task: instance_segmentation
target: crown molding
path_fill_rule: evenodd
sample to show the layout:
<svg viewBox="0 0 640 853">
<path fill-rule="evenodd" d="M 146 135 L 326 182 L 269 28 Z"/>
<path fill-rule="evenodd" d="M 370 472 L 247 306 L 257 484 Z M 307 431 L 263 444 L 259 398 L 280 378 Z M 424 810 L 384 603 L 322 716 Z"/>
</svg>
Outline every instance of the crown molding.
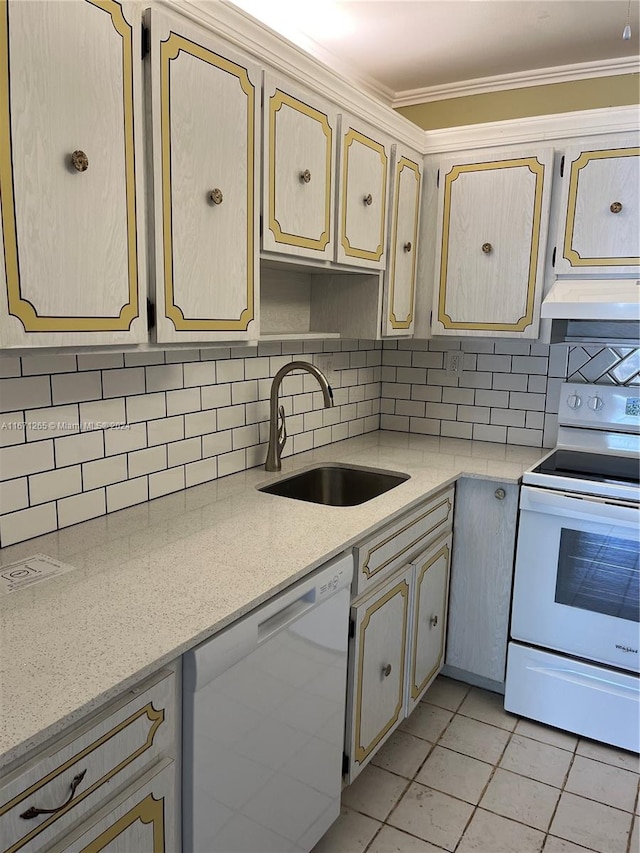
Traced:
<svg viewBox="0 0 640 853">
<path fill-rule="evenodd" d="M 469 80 L 437 86 L 432 86 L 398 92 L 391 99 L 391 104 L 394 108 L 506 90 L 568 82 L 575 80 L 636 73 L 640 72 L 640 56 L 633 56 L 559 66 Z"/>
<path fill-rule="evenodd" d="M 435 154 L 511 144 L 558 140 L 625 132 L 637 134 L 640 123 L 640 106 L 634 105 L 548 115 L 425 131 L 423 154 Z"/>
</svg>

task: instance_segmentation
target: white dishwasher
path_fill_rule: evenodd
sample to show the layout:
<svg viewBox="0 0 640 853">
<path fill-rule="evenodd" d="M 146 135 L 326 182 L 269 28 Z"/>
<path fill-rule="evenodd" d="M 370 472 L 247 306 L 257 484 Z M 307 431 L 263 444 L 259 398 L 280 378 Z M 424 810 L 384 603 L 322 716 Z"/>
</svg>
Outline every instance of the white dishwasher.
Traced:
<svg viewBox="0 0 640 853">
<path fill-rule="evenodd" d="M 183 853 L 308 853 L 339 815 L 342 773 L 349 611 L 353 562 L 350 554 L 332 561 L 183 656 Z"/>
</svg>

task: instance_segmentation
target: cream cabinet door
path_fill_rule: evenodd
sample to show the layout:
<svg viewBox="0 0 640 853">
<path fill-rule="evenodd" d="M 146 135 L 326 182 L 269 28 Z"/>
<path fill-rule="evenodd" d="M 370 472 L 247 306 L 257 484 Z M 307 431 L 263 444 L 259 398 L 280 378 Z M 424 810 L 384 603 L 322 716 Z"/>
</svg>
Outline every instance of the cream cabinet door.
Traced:
<svg viewBox="0 0 640 853">
<path fill-rule="evenodd" d="M 350 651 L 350 681 L 347 700 L 347 737 L 346 752 L 350 762 L 346 778 L 351 783 L 404 718 L 405 667 L 407 658 L 407 641 L 411 579 L 412 569 L 407 567 L 375 593 L 351 608 L 354 636 Z"/>
<path fill-rule="evenodd" d="M 175 853 L 179 846 L 176 830 L 175 810 L 176 770 L 174 761 L 165 760 L 111 803 L 112 808 L 103 809 L 91 825 L 84 824 L 51 853 L 166 853 Z"/>
<path fill-rule="evenodd" d="M 420 700 L 444 664 L 446 628 L 448 604 L 448 591 L 452 536 L 450 535 L 446 539 L 440 541 L 413 563 L 414 579 L 414 590 L 409 665 L 407 684 L 406 711 L 407 717 Z"/>
<path fill-rule="evenodd" d="M 352 117 L 342 113 L 340 120 L 338 232 L 336 250 L 336 260 L 341 263 L 382 270 L 386 262 L 386 244 L 388 192 L 391 146 L 382 136 Z"/>
<path fill-rule="evenodd" d="M 432 330 L 434 335 L 483 336 L 525 338 L 536 338 L 538 334 L 553 166 L 553 149 L 491 153 L 482 152 L 442 162 L 439 171 L 437 277 L 433 311 Z"/>
<path fill-rule="evenodd" d="M 246 339 L 257 336 L 258 206 L 258 177 L 260 71 L 257 65 L 222 41 L 183 20 L 151 10 L 151 65 L 156 281 L 157 341 Z"/>
<path fill-rule="evenodd" d="M 422 158 L 416 153 L 396 144 L 394 156 L 389 254 L 384 284 L 384 315 L 382 333 L 388 336 L 412 335 L 415 321 L 415 295 L 422 170 Z"/>
<path fill-rule="evenodd" d="M 52 0 L 37 2 L 0 3 L 0 189 L 3 251 L 0 263 L 0 346 L 64 345 L 141 342 L 147 339 L 146 306 L 140 288 L 146 280 L 143 217 L 143 166 L 141 113 L 142 79 L 140 14 L 138 4 L 108 0 Z"/>
<path fill-rule="evenodd" d="M 604 277 L 623 274 L 638 276 L 640 261 L 640 216 L 639 212 L 640 162 L 640 148 L 635 145 L 623 145 L 614 148 L 582 146 L 568 149 L 564 158 L 560 229 L 556 249 L 556 273 L 597 274 Z"/>
<path fill-rule="evenodd" d="M 264 160 L 263 225 L 262 250 L 306 257 L 333 260 L 334 196 L 336 163 L 335 142 L 337 115 L 334 106 L 309 92 L 302 91 L 287 81 L 264 73 Z"/>
</svg>

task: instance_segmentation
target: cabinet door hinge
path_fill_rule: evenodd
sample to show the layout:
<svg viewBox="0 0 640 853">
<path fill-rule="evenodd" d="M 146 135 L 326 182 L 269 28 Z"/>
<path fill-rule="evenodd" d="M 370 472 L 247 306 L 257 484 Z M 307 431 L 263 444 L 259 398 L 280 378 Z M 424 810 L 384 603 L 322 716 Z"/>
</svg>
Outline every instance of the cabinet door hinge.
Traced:
<svg viewBox="0 0 640 853">
<path fill-rule="evenodd" d="M 154 303 L 147 297 L 147 317 L 148 329 L 151 330 L 155 328 L 156 322 L 156 307 Z"/>
<path fill-rule="evenodd" d="M 347 776 L 349 772 L 350 767 L 350 763 L 349 756 L 343 752 L 342 763 L 342 775 Z"/>
<path fill-rule="evenodd" d="M 439 187 L 440 171 L 438 168 L 437 173 L 436 180 L 436 184 L 437 188 Z"/>
<path fill-rule="evenodd" d="M 552 256 L 552 267 L 555 267 L 556 257 L 556 248 L 554 245 Z"/>
<path fill-rule="evenodd" d="M 146 25 L 143 24 L 141 28 L 141 58 L 144 59 L 150 52 L 151 47 L 150 28 Z"/>
<path fill-rule="evenodd" d="M 351 619 L 349 621 L 348 634 L 348 638 L 353 638 L 355 635 L 355 620 Z"/>
<path fill-rule="evenodd" d="M 560 166 L 560 176 L 563 177 L 564 173 L 565 156 L 564 155 L 561 157 Z"/>
</svg>

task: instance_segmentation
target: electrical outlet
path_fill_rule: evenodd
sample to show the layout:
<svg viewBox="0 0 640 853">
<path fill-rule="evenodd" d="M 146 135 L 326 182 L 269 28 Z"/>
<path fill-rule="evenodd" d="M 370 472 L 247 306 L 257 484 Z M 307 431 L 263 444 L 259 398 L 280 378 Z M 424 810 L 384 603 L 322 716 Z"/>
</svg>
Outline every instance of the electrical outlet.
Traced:
<svg viewBox="0 0 640 853">
<path fill-rule="evenodd" d="M 318 354 L 314 360 L 315 364 L 325 375 L 329 384 L 333 384 L 334 380 L 333 359 L 333 354 Z"/>
<path fill-rule="evenodd" d="M 446 352 L 445 367 L 447 374 L 454 376 L 459 376 L 462 371 L 462 361 L 463 355 L 462 351 L 450 350 Z"/>
</svg>

